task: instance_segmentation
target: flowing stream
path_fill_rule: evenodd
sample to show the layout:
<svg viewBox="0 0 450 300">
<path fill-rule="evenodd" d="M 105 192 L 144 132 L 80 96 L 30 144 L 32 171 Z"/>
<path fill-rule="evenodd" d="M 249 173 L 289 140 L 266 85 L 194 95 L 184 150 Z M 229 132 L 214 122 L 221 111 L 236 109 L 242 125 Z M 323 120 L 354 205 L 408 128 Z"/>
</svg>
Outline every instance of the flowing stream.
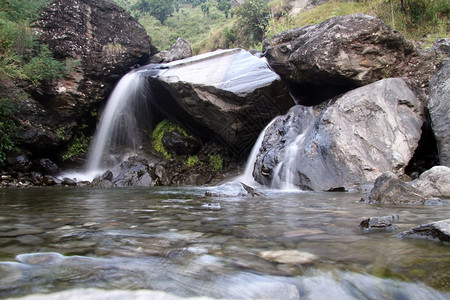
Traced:
<svg viewBox="0 0 450 300">
<path fill-rule="evenodd" d="M 368 234 L 359 229 L 359 224 L 364 217 L 398 214 L 399 232 L 424 223 L 450 218 L 450 211 L 441 207 L 392 207 L 374 206 L 358 203 L 360 195 L 344 193 L 285 192 L 277 190 L 264 190 L 265 196 L 250 198 L 212 198 L 204 196 L 207 188 L 153 188 L 95 189 L 91 188 L 8 189 L 0 190 L 0 298 L 53 292 L 76 288 L 120 289 L 124 290 L 149 289 L 168 292 L 182 297 L 195 296 L 238 299 L 270 298 L 277 299 L 340 299 L 450 299 L 448 245 L 426 240 L 399 239 L 393 232 Z M 265 257 L 262 253 L 281 251 L 289 256 L 288 250 L 313 256 L 312 260 L 301 262 L 278 261 Z M 285 295 L 288 290 L 297 294 L 297 298 Z"/>
</svg>

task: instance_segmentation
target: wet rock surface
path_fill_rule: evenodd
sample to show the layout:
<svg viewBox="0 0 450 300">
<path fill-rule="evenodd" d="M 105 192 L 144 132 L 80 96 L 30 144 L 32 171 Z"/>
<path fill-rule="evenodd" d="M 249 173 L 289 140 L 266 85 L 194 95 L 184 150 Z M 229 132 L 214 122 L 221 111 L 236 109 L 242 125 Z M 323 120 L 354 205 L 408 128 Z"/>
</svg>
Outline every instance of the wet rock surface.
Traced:
<svg viewBox="0 0 450 300">
<path fill-rule="evenodd" d="M 290 88 L 299 103 L 306 105 L 317 104 L 339 94 L 357 87 L 369 84 L 387 77 L 401 77 L 412 78 L 421 85 L 426 83 L 434 71 L 434 67 L 429 56 L 418 49 L 398 32 L 379 19 L 372 16 L 360 14 L 335 17 L 318 24 L 288 30 L 277 35 L 270 40 L 264 41 L 264 46 L 269 64 L 277 73 L 290 83 Z"/>
<path fill-rule="evenodd" d="M 419 190 L 415 188 L 400 180 L 397 175 L 391 172 L 386 172 L 378 178 L 375 181 L 374 187 L 371 192 L 369 198 L 368 202 L 373 204 L 396 205 L 423 205 L 425 202 L 425 197 L 423 193 Z"/>
<path fill-rule="evenodd" d="M 389 78 L 354 90 L 326 104 L 312 108 L 294 107 L 287 115 L 276 121 L 267 129 L 264 140 L 255 164 L 254 177 L 257 182 L 267 185 L 289 181 L 294 186 L 316 190 L 331 190 L 348 189 L 373 181 L 384 172 L 389 171 L 401 175 L 414 153 L 421 135 L 421 127 L 424 121 L 422 104 L 415 93 L 402 78 Z"/>
<path fill-rule="evenodd" d="M 253 188 L 241 182 L 232 181 L 234 182 L 229 182 L 215 187 L 206 192 L 205 195 L 211 197 L 259 197 L 263 195 L 263 194 L 257 191 Z"/>
<path fill-rule="evenodd" d="M 280 250 L 278 251 L 263 251 L 258 254 L 261 258 L 271 261 L 279 263 L 288 264 L 306 264 L 314 262 L 318 259 L 317 255 L 306 252 L 294 250 Z"/>
<path fill-rule="evenodd" d="M 194 137 L 186 136 L 175 129 L 174 131 L 170 131 L 165 133 L 162 138 L 162 142 L 168 152 L 173 154 L 180 155 L 188 155 L 197 154 L 201 147 L 200 143 Z"/>
<path fill-rule="evenodd" d="M 172 119 L 176 120 L 191 132 L 203 140 L 217 142 L 228 148 L 232 156 L 239 157 L 246 157 L 259 133 L 270 120 L 281 113 L 285 113 L 294 103 L 280 77 L 271 70 L 263 60 L 254 56 L 242 49 L 233 49 L 229 50 L 219 50 L 166 64 L 156 79 L 151 83 L 160 87 L 156 90 L 157 99 L 165 99 L 154 104 Z"/>
<path fill-rule="evenodd" d="M 450 242 L 450 219 L 446 219 L 448 220 L 444 220 L 427 224 L 422 225 L 403 232 L 397 235 L 398 237 L 405 238 L 414 238 L 434 240 L 439 241 L 446 242 Z"/>
<path fill-rule="evenodd" d="M 428 106 L 432 120 L 432 126 L 437 142 L 440 161 L 441 164 L 450 167 L 450 105 L 449 97 L 450 93 L 450 59 L 443 62 L 438 71 L 430 81 L 430 93 Z"/>
<path fill-rule="evenodd" d="M 393 223 L 399 219 L 399 215 L 390 215 L 392 216 L 375 217 L 371 217 L 361 221 L 360 226 L 363 230 L 363 231 L 368 233 L 385 232 L 389 232 L 396 231 L 399 227 L 393 224 Z"/>
<path fill-rule="evenodd" d="M 15 116 L 20 125 L 20 129 L 17 134 L 17 144 L 21 151 L 29 151 L 33 153 L 31 160 L 49 159 L 60 165 L 62 154 L 82 130 L 87 137 L 95 126 L 98 106 L 103 102 L 119 79 L 131 69 L 147 63 L 150 56 L 156 52 L 150 38 L 143 27 L 123 9 L 112 1 L 102 0 L 83 0 L 79 1 L 59 0 L 54 1 L 43 10 L 38 21 L 34 23 L 32 29 L 36 32 L 40 42 L 48 45 L 55 58 L 59 60 L 73 59 L 73 68 L 63 77 L 36 87 L 24 82 L 12 87 L 2 86 L 1 97 L 11 98 L 16 108 Z M 53 170 L 48 170 L 48 175 L 55 175 Z M 40 172 L 38 163 L 35 170 Z"/>
<path fill-rule="evenodd" d="M 450 167 L 444 166 L 436 166 L 421 174 L 419 178 L 411 183 L 411 186 L 421 191 L 425 196 L 430 198 L 433 197 L 444 199 L 450 199 Z"/>
</svg>

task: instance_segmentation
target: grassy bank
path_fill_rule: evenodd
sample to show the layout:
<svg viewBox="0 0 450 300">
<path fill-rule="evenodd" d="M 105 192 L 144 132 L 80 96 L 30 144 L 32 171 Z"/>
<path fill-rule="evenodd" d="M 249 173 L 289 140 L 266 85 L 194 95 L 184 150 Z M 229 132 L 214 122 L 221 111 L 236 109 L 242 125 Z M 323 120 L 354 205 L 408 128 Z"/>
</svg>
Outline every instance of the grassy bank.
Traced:
<svg viewBox="0 0 450 300">
<path fill-rule="evenodd" d="M 272 17 L 266 30 L 266 34 L 269 38 L 276 34 L 288 29 L 296 27 L 300 27 L 312 24 L 316 24 L 332 17 L 357 13 L 362 13 L 377 16 L 392 27 L 403 33 L 410 40 L 425 42 L 426 46 L 430 46 L 435 39 L 439 38 L 450 37 L 449 20 L 450 6 L 447 0 L 413 0 L 406 3 L 404 9 L 402 9 L 400 0 L 376 0 L 354 1 L 342 2 L 338 0 L 334 0 L 307 11 L 303 11 L 294 16 L 281 9 L 287 5 L 288 0 L 274 0 L 270 4 L 272 11 Z"/>
</svg>

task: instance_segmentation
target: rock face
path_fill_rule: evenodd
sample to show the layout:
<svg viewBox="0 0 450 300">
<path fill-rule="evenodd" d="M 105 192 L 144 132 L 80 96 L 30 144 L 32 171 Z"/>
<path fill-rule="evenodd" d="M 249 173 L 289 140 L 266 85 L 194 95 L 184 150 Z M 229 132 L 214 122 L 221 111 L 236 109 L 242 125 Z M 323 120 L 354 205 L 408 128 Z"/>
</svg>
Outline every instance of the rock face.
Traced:
<svg viewBox="0 0 450 300">
<path fill-rule="evenodd" d="M 280 186 L 280 182 L 303 188 L 318 190 L 327 190 L 348 189 L 368 182 L 372 182 L 384 172 L 391 171 L 401 175 L 413 155 L 421 135 L 421 128 L 423 121 L 423 106 L 415 94 L 403 79 L 390 78 L 356 89 L 329 103 L 313 108 L 296 106 L 285 116 L 276 121 L 267 129 L 264 140 L 255 164 L 254 175 L 256 181 L 265 185 Z"/>
<path fill-rule="evenodd" d="M 395 205 L 423 205 L 425 202 L 425 198 L 423 193 L 419 190 L 400 180 L 393 172 L 387 172 L 376 179 L 374 187 L 371 192 L 369 198 L 368 202 L 372 204 Z"/>
<path fill-rule="evenodd" d="M 430 100 L 428 105 L 432 121 L 433 130 L 437 141 L 440 163 L 443 165 L 450 167 L 450 95 L 450 60 L 443 62 L 441 67 L 434 77 L 430 81 Z"/>
<path fill-rule="evenodd" d="M 430 197 L 445 198 L 450 199 L 450 167 L 442 166 L 436 166 L 421 174 L 419 178 L 411 183 L 412 187 L 413 187 L 421 191 L 426 197 Z"/>
<path fill-rule="evenodd" d="M 419 238 L 439 241 L 446 242 L 450 242 L 450 219 L 440 221 L 422 225 L 398 234 L 398 237 L 413 238 Z"/>
<path fill-rule="evenodd" d="M 155 105 L 166 115 L 182 124 L 191 132 L 204 139 L 218 142 L 226 146 L 234 156 L 247 155 L 260 132 L 268 122 L 277 115 L 284 113 L 294 104 L 279 76 L 268 67 L 265 61 L 252 55 L 248 52 L 240 49 L 220 50 L 165 64 L 164 69 L 151 84 L 156 90 Z"/>
<path fill-rule="evenodd" d="M 186 58 L 192 57 L 192 49 L 189 42 L 186 40 L 182 38 L 178 38 L 177 40 L 171 47 L 168 51 L 162 51 L 158 53 L 151 58 L 151 61 L 155 63 L 168 62 L 170 62 Z"/>
<path fill-rule="evenodd" d="M 106 0 L 56 0 L 42 13 L 40 21 L 35 24 L 35 28 L 39 33 L 40 42 L 48 44 L 56 59 L 73 59 L 75 63 L 72 71 L 65 77 L 50 83 L 45 84 L 40 88 L 32 91 L 33 99 L 21 99 L 18 116 L 23 122 L 19 137 L 19 141 L 22 146 L 31 148 L 36 153 L 46 153 L 53 156 L 73 137 L 73 132 L 78 126 L 88 121 L 82 119 L 93 119 L 90 112 L 95 112 L 96 107 L 104 100 L 118 79 L 132 68 L 147 62 L 149 58 L 156 50 L 152 45 L 151 41 L 144 28 L 126 12 L 112 1 Z"/>
<path fill-rule="evenodd" d="M 422 84 L 426 84 L 434 67 L 430 59 L 415 48 L 413 44 L 378 18 L 360 14 L 335 17 L 319 24 L 289 30 L 276 35 L 273 39 L 264 41 L 265 54 L 271 67 L 284 79 L 288 82 L 291 90 L 299 104 L 310 105 L 319 103 L 343 92 L 389 77 L 409 77 Z"/>
</svg>

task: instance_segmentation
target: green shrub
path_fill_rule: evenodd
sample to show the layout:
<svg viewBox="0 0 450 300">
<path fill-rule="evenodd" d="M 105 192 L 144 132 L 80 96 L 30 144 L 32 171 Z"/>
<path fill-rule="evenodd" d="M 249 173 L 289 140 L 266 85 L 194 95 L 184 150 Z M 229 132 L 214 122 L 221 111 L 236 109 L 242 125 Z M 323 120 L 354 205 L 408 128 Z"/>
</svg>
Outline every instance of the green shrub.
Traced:
<svg viewBox="0 0 450 300">
<path fill-rule="evenodd" d="M 201 163 L 197 155 L 193 155 L 195 156 L 189 156 L 186 161 L 186 165 L 189 167 L 192 167 L 197 165 L 201 165 Z"/>
<path fill-rule="evenodd" d="M 7 0 L 0 3 L 0 75 L 15 79 L 29 80 L 35 87 L 45 81 L 51 81 L 52 79 L 62 77 L 72 66 L 75 62 L 71 60 L 64 62 L 56 60 L 47 45 L 40 45 L 37 41 L 36 34 L 31 28 L 30 23 L 37 19 L 40 11 L 45 6 L 52 2 L 48 0 Z"/>
<path fill-rule="evenodd" d="M 16 121 L 15 121 L 13 117 L 14 109 L 10 102 L 5 99 L 1 99 L 0 102 L 0 163 L 4 163 L 6 156 L 7 152 L 12 151 L 15 147 L 16 140 L 15 135 L 18 129 L 18 125 Z"/>
<path fill-rule="evenodd" d="M 153 146 L 156 151 L 162 153 L 166 159 L 171 159 L 172 157 L 167 151 L 162 142 L 163 135 L 167 132 L 171 132 L 175 130 L 176 130 L 186 136 L 190 136 L 186 131 L 177 124 L 167 119 L 162 121 L 157 125 L 153 131 L 152 135 L 153 139 Z"/>
<path fill-rule="evenodd" d="M 210 166 L 214 168 L 213 169 L 217 171 L 221 171 L 223 168 L 223 159 L 221 155 L 219 154 L 210 154 L 209 157 L 210 162 Z"/>
<path fill-rule="evenodd" d="M 74 139 L 68 149 L 63 155 L 62 157 L 63 161 L 64 161 L 73 157 L 79 154 L 87 152 L 90 144 L 91 138 L 82 136 Z"/>
</svg>

